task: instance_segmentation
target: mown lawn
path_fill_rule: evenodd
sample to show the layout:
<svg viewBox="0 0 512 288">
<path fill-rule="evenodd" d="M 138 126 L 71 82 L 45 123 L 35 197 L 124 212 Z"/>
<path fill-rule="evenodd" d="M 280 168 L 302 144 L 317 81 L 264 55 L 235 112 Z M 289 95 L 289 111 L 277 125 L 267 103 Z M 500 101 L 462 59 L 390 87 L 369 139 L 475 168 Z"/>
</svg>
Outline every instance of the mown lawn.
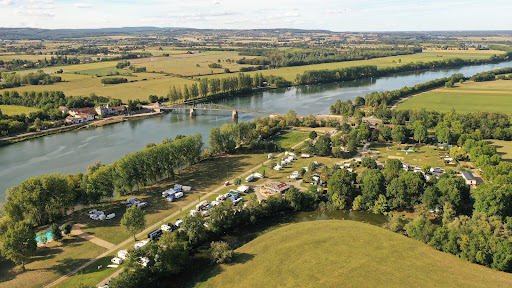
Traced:
<svg viewBox="0 0 512 288">
<path fill-rule="evenodd" d="M 503 160 L 508 161 L 512 161 L 512 141 L 508 141 L 498 140 L 492 139 L 494 140 L 487 140 L 489 143 L 496 146 L 498 154 L 502 157 Z"/>
<path fill-rule="evenodd" d="M 195 287 L 225 287 L 229 286 L 244 287 L 508 287 L 512 286 L 512 274 L 495 271 L 485 267 L 465 261 L 453 255 L 438 251 L 418 241 L 382 228 L 359 222 L 338 220 L 320 220 L 288 225 L 263 235 L 236 250 L 236 255 L 232 264 L 220 265 L 211 271 L 204 282 L 198 283 Z"/>
<path fill-rule="evenodd" d="M 414 96 L 400 104 L 396 109 L 411 109 L 418 110 L 424 108 L 428 110 L 443 112 L 448 112 L 454 109 L 458 112 L 463 113 L 476 112 L 480 111 L 485 112 L 494 112 L 509 113 L 512 109 L 512 81 L 508 80 L 496 80 L 498 81 L 478 82 L 471 82 L 459 84 L 454 88 L 441 88 Z"/>
<path fill-rule="evenodd" d="M 26 266 L 27 271 L 22 273 L 18 271 L 18 267 L 14 267 L 13 262 L 6 262 L 0 263 L 0 287 L 41 287 L 45 285 L 85 263 L 90 259 L 106 251 L 106 249 L 83 239 L 76 237 L 67 236 L 61 243 L 55 242 L 49 243 L 46 247 L 37 249 L 36 256 L 32 257 L 30 261 Z"/>
<path fill-rule="evenodd" d="M 2 113 L 2 114 L 11 116 L 12 115 L 18 115 L 23 113 L 28 114 L 31 112 L 35 112 L 39 110 L 40 109 L 35 108 L 22 106 L 14 105 L 0 105 L 0 109 Z"/>
<path fill-rule="evenodd" d="M 439 155 L 439 150 L 434 150 L 434 146 L 424 145 L 420 144 L 412 145 L 383 144 L 372 144 L 370 147 L 370 151 L 377 151 L 377 161 L 381 161 L 384 162 L 389 159 L 398 159 L 404 163 L 411 165 L 422 166 L 428 165 L 432 167 L 441 167 L 443 170 L 445 166 Z M 416 152 L 408 152 L 397 150 L 400 146 L 402 150 L 406 147 L 412 147 L 410 148 Z"/>
<path fill-rule="evenodd" d="M 309 137 L 309 133 L 308 132 L 298 131 L 285 131 L 284 133 L 279 135 L 272 138 L 272 141 L 274 141 L 278 144 L 285 149 L 289 149 L 296 144 L 308 138 Z"/>
</svg>

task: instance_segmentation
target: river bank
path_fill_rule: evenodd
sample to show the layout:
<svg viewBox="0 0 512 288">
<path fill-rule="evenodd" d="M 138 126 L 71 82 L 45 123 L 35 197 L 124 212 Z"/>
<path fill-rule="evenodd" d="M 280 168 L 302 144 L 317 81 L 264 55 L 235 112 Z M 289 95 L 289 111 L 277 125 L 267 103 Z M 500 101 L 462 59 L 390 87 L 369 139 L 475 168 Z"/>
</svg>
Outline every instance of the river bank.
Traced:
<svg viewBox="0 0 512 288">
<path fill-rule="evenodd" d="M 113 124 L 135 119 L 145 119 L 150 117 L 157 116 L 163 114 L 163 112 L 147 112 L 149 113 L 144 113 L 132 115 L 120 115 L 102 119 L 98 119 L 83 123 L 75 124 L 33 132 L 26 133 L 20 134 L 13 136 L 8 137 L 0 138 L 0 146 L 18 143 L 24 141 L 38 138 L 50 135 L 72 131 L 85 128 L 96 127 L 100 127 Z"/>
<path fill-rule="evenodd" d="M 208 136 L 211 128 L 220 126 L 225 123 L 233 123 L 231 112 L 200 110 L 196 117 L 190 117 L 188 113 L 176 112 L 154 116 L 144 120 L 134 119 L 92 129 L 80 129 L 21 142 L 16 145 L 8 145 L 0 147 L 0 203 L 4 203 L 6 189 L 20 183 L 29 177 L 59 172 L 63 174 L 85 172 L 87 166 L 99 161 L 108 164 L 118 160 L 125 154 L 140 150 L 149 142 L 158 143 L 164 138 L 199 133 L 203 136 L 204 143 L 208 143 Z M 470 76 L 483 71 L 512 66 L 512 61 L 502 63 L 465 67 L 456 69 L 443 69 L 409 73 L 402 73 L 393 76 L 317 85 L 296 86 L 288 88 L 276 89 L 253 93 L 247 96 L 215 101 L 216 103 L 236 108 L 248 108 L 285 114 L 294 109 L 298 115 L 320 114 L 325 115 L 331 114 L 328 107 L 338 100 L 353 100 L 358 96 L 363 96 L 371 92 L 396 90 L 406 86 L 410 86 L 459 73 Z M 262 115 L 254 113 L 239 113 L 238 122 L 252 121 Z"/>
</svg>

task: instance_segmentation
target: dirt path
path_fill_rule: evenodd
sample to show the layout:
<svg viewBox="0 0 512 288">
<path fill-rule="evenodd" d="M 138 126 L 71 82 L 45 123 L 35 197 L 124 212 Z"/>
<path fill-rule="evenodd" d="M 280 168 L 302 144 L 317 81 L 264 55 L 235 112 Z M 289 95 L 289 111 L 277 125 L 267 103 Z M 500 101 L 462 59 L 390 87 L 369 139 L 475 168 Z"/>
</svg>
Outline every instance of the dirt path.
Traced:
<svg viewBox="0 0 512 288">
<path fill-rule="evenodd" d="M 45 286 L 45 288 L 54 286 L 86 267 L 107 256 L 117 250 L 119 250 L 131 243 L 134 240 L 130 237 L 121 243 L 110 248 L 105 252 L 100 255 L 68 273 Z M 167 222 L 189 208 L 193 207 L 202 200 L 198 200 L 187 205 L 180 210 L 173 213 L 164 219 L 159 221 L 147 228 L 143 231 L 136 235 L 137 238 L 144 238 L 150 232 L 160 227 L 160 223 Z M 270 163 L 273 159 L 270 159 L 261 164 L 258 165 L 230 180 L 230 182 L 234 182 L 234 179 L 239 178 L 244 178 L 244 176 L 248 175 L 260 168 L 263 165 Z M 201 197 L 201 199 L 204 199 L 208 197 L 217 193 L 226 186 L 222 185 L 212 191 Z M 100 282 L 97 286 L 99 286 L 113 277 L 111 274 L 109 277 Z M 303 144 L 307 139 L 296 144 L 291 148 L 296 148 Z M 277 155 L 276 158 L 284 154 L 284 152 Z M 114 273 L 120 273 L 120 269 Z"/>
<path fill-rule="evenodd" d="M 115 245 L 109 242 L 82 231 L 81 228 L 84 226 L 81 224 L 76 224 L 72 226 L 71 235 L 75 235 L 83 239 L 85 239 L 97 245 L 108 249 L 112 249 Z"/>
</svg>

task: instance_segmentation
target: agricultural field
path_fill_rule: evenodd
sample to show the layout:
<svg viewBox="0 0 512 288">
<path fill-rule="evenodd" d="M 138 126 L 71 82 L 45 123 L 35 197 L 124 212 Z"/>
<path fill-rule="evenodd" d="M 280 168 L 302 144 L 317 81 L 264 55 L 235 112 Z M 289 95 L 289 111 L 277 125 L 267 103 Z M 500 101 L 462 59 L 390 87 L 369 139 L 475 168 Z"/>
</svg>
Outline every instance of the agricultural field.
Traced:
<svg viewBox="0 0 512 288">
<path fill-rule="evenodd" d="M 424 108 L 428 110 L 443 112 L 448 112 L 454 109 L 460 113 L 478 112 L 479 111 L 509 113 L 512 109 L 512 81 L 508 80 L 495 80 L 497 81 L 475 82 L 469 82 L 457 84 L 455 88 L 441 88 L 431 91 L 419 94 L 408 99 L 398 105 L 397 109 L 419 109 Z"/>
<path fill-rule="evenodd" d="M 64 80 L 69 82 L 62 82 L 51 85 L 21 86 L 23 87 L 8 89 L 5 90 L 28 91 L 62 91 L 68 96 L 87 96 L 93 93 L 103 96 L 109 96 L 120 99 L 125 103 L 129 100 L 133 100 L 138 99 L 143 100 L 147 100 L 149 95 L 166 96 L 171 86 L 183 87 L 186 84 L 190 85 L 197 82 L 183 78 L 166 76 L 154 73 L 134 73 L 131 75 L 123 75 L 121 76 L 127 78 L 129 82 L 120 84 L 110 85 L 105 85 L 101 83 L 101 77 L 73 74 L 61 74 Z"/>
<path fill-rule="evenodd" d="M 207 276 L 211 278 L 194 286 L 199 288 L 212 287 L 223 287 L 235 282 L 237 287 L 436 287 L 440 286 L 451 287 L 510 287 L 512 283 L 512 275 L 494 270 L 468 262 L 450 254 L 438 251 L 418 241 L 376 226 L 360 222 L 340 220 L 320 220 L 289 225 L 272 231 L 259 237 L 236 250 L 233 263 L 216 266 Z"/>
<path fill-rule="evenodd" d="M 507 141 L 499 140 L 491 139 L 493 140 L 488 140 L 486 141 L 495 146 L 496 146 L 498 154 L 500 154 L 500 155 L 504 161 L 512 161 L 512 141 Z"/>
<path fill-rule="evenodd" d="M 11 116 L 12 115 L 18 115 L 23 113 L 28 114 L 31 112 L 35 112 L 39 110 L 40 109 L 35 108 L 22 106 L 12 105 L 0 105 L 0 109 L 2 113 L 3 114 Z"/>
<path fill-rule="evenodd" d="M 118 69 L 115 67 L 107 67 L 103 68 L 99 68 L 95 69 L 83 70 L 75 72 L 75 73 L 84 75 L 99 76 L 105 76 L 114 75 L 117 73 L 121 75 L 125 75 L 132 74 L 132 71 L 128 69 Z"/>
<path fill-rule="evenodd" d="M 242 67 L 247 67 L 251 65 L 244 65 L 236 64 L 236 60 L 243 58 L 244 56 L 239 56 L 238 52 L 220 51 L 216 51 L 214 52 L 205 52 L 194 54 L 184 54 L 189 56 L 187 57 L 177 57 L 173 59 L 150 62 L 143 63 L 135 65 L 136 66 L 146 67 L 148 72 L 155 71 L 182 75 L 185 76 L 192 76 L 216 73 L 224 73 L 224 69 L 227 68 L 234 72 L 238 71 Z M 222 68 L 209 68 L 208 64 L 216 63 L 222 65 Z M 234 60 L 234 62 L 227 62 L 226 59 Z M 246 58 L 252 58 L 246 56 Z"/>
<path fill-rule="evenodd" d="M 388 57 L 375 58 L 367 60 L 363 60 L 339 62 L 317 64 L 302 66 L 287 67 L 251 72 L 247 72 L 247 74 L 262 73 L 265 75 L 270 75 L 270 74 L 283 77 L 289 81 L 293 81 L 296 77 L 296 75 L 308 70 L 335 69 L 341 68 L 365 65 L 375 65 L 381 68 L 385 67 L 396 66 L 399 61 L 404 64 L 412 62 L 427 62 L 452 58 L 475 59 L 487 58 L 495 54 L 502 54 L 502 51 L 492 50 L 438 50 L 429 51 L 428 50 L 423 52 L 409 55 L 392 56 Z M 222 78 L 232 76 L 229 74 L 207 76 L 210 78 Z"/>
<path fill-rule="evenodd" d="M 427 165 L 433 167 L 440 167 L 445 170 L 445 165 L 439 154 L 439 150 L 435 150 L 434 146 L 424 145 L 419 144 L 413 145 L 381 144 L 372 144 L 370 147 L 370 152 L 377 156 L 377 161 L 384 162 L 389 159 L 397 159 L 405 163 L 410 165 L 423 166 Z M 416 152 L 407 152 L 403 151 L 408 147 Z M 397 150 L 398 146 L 403 150 Z"/>
</svg>

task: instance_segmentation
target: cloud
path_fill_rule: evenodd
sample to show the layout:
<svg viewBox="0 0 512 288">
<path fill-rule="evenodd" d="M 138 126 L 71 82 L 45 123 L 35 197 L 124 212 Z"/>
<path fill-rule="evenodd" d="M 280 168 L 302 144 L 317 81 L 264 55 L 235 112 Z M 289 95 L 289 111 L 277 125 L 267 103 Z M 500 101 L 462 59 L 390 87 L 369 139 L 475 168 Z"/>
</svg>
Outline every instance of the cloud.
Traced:
<svg viewBox="0 0 512 288">
<path fill-rule="evenodd" d="M 32 17 L 36 16 L 43 17 L 54 17 L 55 15 L 54 13 L 47 11 L 30 10 L 26 9 L 23 9 L 17 12 L 17 14 L 21 16 L 25 16 Z"/>
<path fill-rule="evenodd" d="M 9 6 L 14 4 L 14 1 L 10 0 L 2 0 L 4 1 L 0 1 L 0 6 Z"/>
<path fill-rule="evenodd" d="M 86 3 L 76 3 L 73 5 L 77 8 L 81 8 L 83 9 L 90 8 L 94 7 L 90 4 Z"/>
<path fill-rule="evenodd" d="M 358 11 L 357 10 L 349 8 L 339 8 L 341 9 L 327 10 L 323 12 L 326 14 L 341 14 L 350 13 L 356 11 Z"/>
<path fill-rule="evenodd" d="M 221 5 L 223 4 L 219 1 L 213 1 L 213 3 L 211 3 L 215 6 L 217 5 Z"/>
</svg>

